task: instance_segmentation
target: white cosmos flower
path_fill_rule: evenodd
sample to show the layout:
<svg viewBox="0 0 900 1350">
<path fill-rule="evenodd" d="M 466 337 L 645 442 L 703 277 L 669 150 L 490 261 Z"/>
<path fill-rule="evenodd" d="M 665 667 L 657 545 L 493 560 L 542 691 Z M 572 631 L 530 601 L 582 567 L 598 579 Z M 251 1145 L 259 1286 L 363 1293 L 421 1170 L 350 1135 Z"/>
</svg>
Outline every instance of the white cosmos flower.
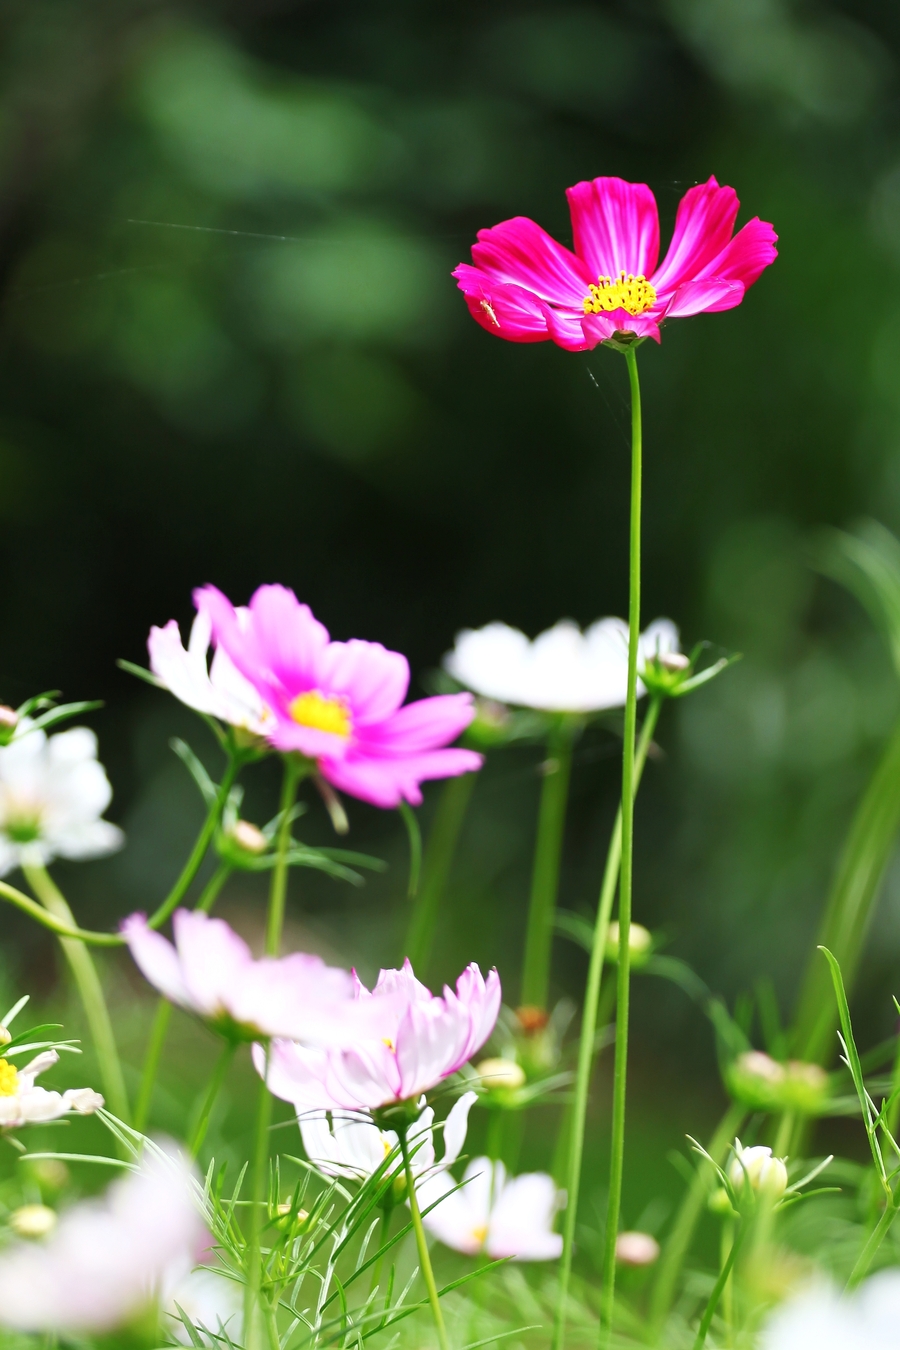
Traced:
<svg viewBox="0 0 900 1350">
<path fill-rule="evenodd" d="M 760 1339 L 760 1350 L 895 1350 L 900 1344 L 900 1271 L 884 1270 L 868 1279 L 851 1295 L 844 1295 L 832 1285 L 824 1282 L 809 1287 L 787 1301 L 770 1316 Z"/>
<path fill-rule="evenodd" d="M 86 859 L 110 854 L 121 847 L 125 837 L 118 827 L 100 818 L 111 800 L 112 790 L 103 767 L 97 760 L 97 738 L 90 729 L 79 727 L 48 737 L 41 729 L 32 729 L 0 750 L 0 876 L 27 862 L 46 864 L 58 856 L 71 859 Z"/>
<path fill-rule="evenodd" d="M 361 1181 L 373 1174 L 398 1144 L 397 1133 L 380 1129 L 365 1112 L 332 1111 L 329 1118 L 324 1112 L 307 1113 L 298 1117 L 305 1150 L 310 1161 L 325 1175 Z M 465 1141 L 469 1111 L 477 1096 L 476 1092 L 466 1092 L 453 1106 L 443 1127 L 444 1149 L 441 1163 L 436 1165 L 434 1143 L 434 1113 L 432 1107 L 426 1107 L 408 1131 L 407 1139 L 411 1156 L 411 1169 L 418 1185 L 455 1163 Z M 398 1158 L 395 1174 L 403 1169 L 402 1159 Z"/>
<path fill-rule="evenodd" d="M 200 611 L 194 619 L 187 649 L 183 648 L 179 625 L 172 619 L 163 627 L 151 627 L 148 643 L 151 670 L 160 682 L 185 705 L 255 735 L 263 736 L 272 726 L 272 716 L 256 689 L 237 670 L 222 647 L 217 648 L 208 668 L 208 651 L 211 644 L 211 620 L 206 612 Z M 236 609 L 239 625 L 243 625 L 249 612 L 244 606 Z"/>
<path fill-rule="evenodd" d="M 13 1242 L 0 1253 L 0 1325 L 28 1332 L 47 1332 L 65 1336 L 112 1331 L 137 1317 L 190 1270 L 209 1236 L 199 1211 L 199 1189 L 189 1167 L 177 1155 L 147 1150 L 141 1170 L 113 1184 L 102 1198 L 81 1202 L 64 1214 L 47 1242 Z"/>
<path fill-rule="evenodd" d="M 445 668 L 458 681 L 479 695 L 509 704 L 542 710 L 586 713 L 622 706 L 626 701 L 628 654 L 628 626 L 622 619 L 611 617 L 594 622 L 583 634 L 575 623 L 564 619 L 532 640 L 516 629 L 497 621 L 477 630 L 460 631 L 454 649 L 444 659 Z M 679 629 L 668 619 L 657 619 L 644 631 L 639 640 L 638 674 L 650 658 L 679 652 Z M 647 692 L 639 680 L 638 697 Z"/>
<path fill-rule="evenodd" d="M 0 1058 L 0 1128 L 7 1129 L 20 1127 L 27 1124 L 53 1120 L 71 1112 L 90 1114 L 104 1105 L 104 1097 L 89 1088 L 69 1089 L 62 1093 L 47 1090 L 34 1084 L 36 1077 L 57 1063 L 60 1055 L 55 1051 L 48 1050 L 40 1054 L 22 1069 L 18 1069 L 4 1058 Z"/>
<path fill-rule="evenodd" d="M 564 1197 L 548 1174 L 534 1172 L 509 1179 L 502 1162 L 482 1157 L 473 1160 L 467 1167 L 461 1188 L 444 1172 L 426 1180 L 418 1190 L 420 1205 L 424 1208 L 441 1201 L 423 1217 L 424 1224 L 444 1245 L 471 1255 L 483 1252 L 492 1258 L 510 1257 L 519 1260 L 545 1260 L 558 1258 L 562 1250 L 562 1237 L 551 1230 L 555 1214 L 564 1205 Z"/>
<path fill-rule="evenodd" d="M 215 1347 L 241 1342 L 243 1323 L 241 1286 L 212 1267 L 199 1267 L 181 1278 L 173 1288 L 164 1292 L 167 1330 L 178 1343 L 190 1346 L 193 1342 L 180 1314 L 182 1312 L 189 1318 L 204 1345 Z"/>
</svg>

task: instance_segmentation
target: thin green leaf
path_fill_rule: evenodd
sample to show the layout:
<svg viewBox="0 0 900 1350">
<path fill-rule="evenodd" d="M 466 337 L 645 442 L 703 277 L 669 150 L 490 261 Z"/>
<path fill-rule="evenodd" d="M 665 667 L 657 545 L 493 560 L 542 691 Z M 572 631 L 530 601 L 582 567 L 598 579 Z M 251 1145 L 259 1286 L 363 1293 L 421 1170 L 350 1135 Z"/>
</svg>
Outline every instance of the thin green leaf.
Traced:
<svg viewBox="0 0 900 1350">
<path fill-rule="evenodd" d="M 151 686 L 161 689 L 166 689 L 166 685 L 150 671 L 143 667 L 124 659 L 117 659 L 116 664 L 122 670 L 135 676 Z"/>
</svg>

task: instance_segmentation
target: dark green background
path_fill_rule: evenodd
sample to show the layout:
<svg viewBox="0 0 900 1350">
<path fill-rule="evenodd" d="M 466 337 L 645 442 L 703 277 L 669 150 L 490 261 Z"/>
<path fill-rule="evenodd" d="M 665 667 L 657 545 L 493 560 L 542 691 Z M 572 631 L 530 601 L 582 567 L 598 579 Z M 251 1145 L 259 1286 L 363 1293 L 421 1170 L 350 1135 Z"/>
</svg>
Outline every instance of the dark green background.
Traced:
<svg viewBox="0 0 900 1350">
<path fill-rule="evenodd" d="M 143 662 L 148 625 L 189 616 L 191 586 L 213 580 L 240 603 L 263 580 L 291 584 L 337 636 L 376 638 L 409 654 L 417 693 L 460 627 L 502 618 L 533 634 L 565 615 L 584 623 L 626 609 L 627 388 L 622 357 L 495 341 L 472 323 L 449 275 L 482 226 L 525 213 L 568 242 L 565 186 L 604 173 L 649 182 L 658 197 L 665 241 L 681 193 L 712 173 L 738 190 L 743 214 L 774 222 L 781 255 L 735 312 L 672 323 L 639 354 L 645 394 L 645 620 L 664 613 L 744 662 L 665 717 L 639 809 L 635 912 L 728 998 L 768 974 L 788 1011 L 849 816 L 900 701 L 883 647 L 854 603 L 806 565 L 813 531 L 869 513 L 900 529 L 900 136 L 897 81 L 900 13 L 893 4 L 725 0 L 593 4 L 433 2 L 162 4 L 126 0 L 7 0 L 1 7 L 3 91 L 0 113 L 0 696 L 13 703 L 45 687 L 107 702 L 94 718 L 130 847 L 115 860 L 58 870 L 84 923 L 100 924 L 159 899 L 187 848 L 201 808 L 165 740 L 177 730 L 215 765 L 207 729 L 115 668 L 117 656 Z M 498 752 L 476 792 L 431 975 L 449 978 L 470 958 L 497 965 L 515 996 L 541 751 Z M 371 971 L 399 955 L 404 917 L 405 841 L 396 818 L 352 803 L 352 842 L 389 858 L 392 870 L 360 892 L 303 874 L 292 881 L 293 936 Z M 652 1141 L 702 1130 L 718 1095 L 711 1031 L 681 993 L 647 978 L 636 989 L 635 1101 L 667 1091 L 672 1105 L 635 1116 Z M 575 771 L 561 903 L 592 907 L 618 786 L 617 738 L 601 728 L 581 742 Z M 890 871 L 857 1003 L 867 1036 L 888 1032 L 900 950 L 900 872 Z M 7 916 L 5 955 L 15 984 L 49 988 L 54 948 L 23 921 Z M 559 942 L 555 990 L 579 995 L 585 965 L 577 949 Z M 263 820 L 278 787 L 268 764 L 250 772 L 249 814 Z M 252 928 L 259 892 L 236 881 L 225 909 Z M 313 802 L 305 837 L 327 840 L 327 819 Z M 666 1165 L 657 1143 L 647 1152 L 653 1183 Z"/>
</svg>

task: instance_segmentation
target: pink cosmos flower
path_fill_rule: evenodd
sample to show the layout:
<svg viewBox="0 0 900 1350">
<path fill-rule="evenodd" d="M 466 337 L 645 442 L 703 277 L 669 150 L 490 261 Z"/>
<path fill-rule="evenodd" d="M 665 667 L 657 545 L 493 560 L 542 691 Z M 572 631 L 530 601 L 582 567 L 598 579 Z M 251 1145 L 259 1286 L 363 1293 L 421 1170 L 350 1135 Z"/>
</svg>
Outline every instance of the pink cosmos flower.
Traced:
<svg viewBox="0 0 900 1350">
<path fill-rule="evenodd" d="M 135 960 L 147 980 L 169 1000 L 194 1013 L 229 1037 L 246 1040 L 279 1035 L 317 1046 L 356 1044 L 360 1036 L 377 1034 L 382 1019 L 359 1000 L 357 983 L 348 971 L 327 966 L 319 956 L 303 953 L 255 961 L 246 943 L 222 920 L 208 917 L 205 913 L 177 910 L 173 918 L 174 945 L 148 925 L 143 914 L 133 914 L 122 923 L 121 930 Z"/>
<path fill-rule="evenodd" d="M 714 177 L 688 191 L 679 204 L 673 237 L 663 263 L 658 267 L 659 229 L 656 201 L 648 186 L 604 176 L 567 189 L 573 232 L 574 253 L 559 243 L 528 217 L 517 217 L 480 232 L 472 253 L 474 265 L 460 264 L 453 273 L 476 322 L 496 336 L 519 342 L 553 341 L 569 351 L 588 350 L 620 333 L 660 341 L 659 325 L 662 320 L 730 309 L 740 303 L 746 290 L 777 255 L 773 226 L 754 218 L 733 236 L 739 202 L 732 187 L 720 187 Z"/>
<path fill-rule="evenodd" d="M 442 998 L 435 996 L 416 979 L 408 959 L 401 970 L 383 970 L 372 993 L 359 984 L 359 1000 L 373 1010 L 373 1035 L 351 1048 L 340 1050 L 310 1050 L 286 1040 L 272 1041 L 268 1063 L 261 1047 L 254 1047 L 254 1063 L 274 1094 L 292 1103 L 299 1112 L 312 1109 L 337 1110 L 375 1109 L 396 1102 L 415 1099 L 458 1070 L 488 1039 L 498 1016 L 501 993 L 499 975 L 492 969 L 485 981 L 477 964 L 470 964 L 457 980 L 456 993 L 445 986 Z"/>
<path fill-rule="evenodd" d="M 236 670 L 256 689 L 275 720 L 265 735 L 279 751 L 297 751 L 315 761 L 324 777 L 337 788 L 381 807 L 396 807 L 403 799 L 417 806 L 421 801 L 420 783 L 424 780 L 454 776 L 480 768 L 482 756 L 463 748 L 445 748 L 465 729 L 474 715 L 472 696 L 465 694 L 427 698 L 401 707 L 409 685 L 409 666 L 404 656 L 368 641 L 331 642 L 327 630 L 287 587 L 267 585 L 255 591 L 243 621 L 226 597 L 212 585 L 194 592 L 198 611 L 209 616 L 215 641 L 227 654 Z"/>
</svg>

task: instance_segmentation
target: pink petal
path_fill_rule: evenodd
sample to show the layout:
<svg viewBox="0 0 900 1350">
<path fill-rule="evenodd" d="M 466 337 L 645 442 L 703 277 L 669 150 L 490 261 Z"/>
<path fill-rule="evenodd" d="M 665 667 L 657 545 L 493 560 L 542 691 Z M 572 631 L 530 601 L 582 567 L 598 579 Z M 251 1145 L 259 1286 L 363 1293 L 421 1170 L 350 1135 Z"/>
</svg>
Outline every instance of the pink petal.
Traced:
<svg viewBox="0 0 900 1350">
<path fill-rule="evenodd" d="M 584 315 L 581 320 L 581 326 L 585 335 L 586 345 L 592 348 L 611 337 L 627 332 L 635 333 L 639 338 L 651 338 L 659 344 L 660 336 L 658 324 L 661 316 L 658 312 L 650 311 L 641 315 L 633 316 L 623 309 L 605 313 Z"/>
<path fill-rule="evenodd" d="M 346 737 L 297 723 L 283 709 L 277 709 L 275 721 L 266 729 L 266 738 L 275 748 L 285 752 L 298 751 L 309 758 L 314 759 L 325 757 L 339 761 L 348 753 L 351 744 Z"/>
<path fill-rule="evenodd" d="M 254 1044 L 251 1051 L 254 1067 L 274 1095 L 293 1104 L 298 1110 L 315 1109 L 331 1109 L 334 1105 L 325 1087 L 327 1072 L 327 1053 L 320 1050 L 306 1050 L 290 1041 L 274 1040 L 270 1043 L 268 1059 L 262 1045 Z"/>
<path fill-rule="evenodd" d="M 529 291 L 520 286 L 501 283 L 493 280 L 480 270 L 467 264 L 460 264 L 452 273 L 464 295 L 471 315 L 483 328 L 494 336 L 517 342 L 535 342 L 547 340 L 549 336 L 545 318 L 545 306 Z"/>
<path fill-rule="evenodd" d="M 376 725 L 367 727 L 357 740 L 370 754 L 379 752 L 395 756 L 403 756 L 444 746 L 455 739 L 471 722 L 475 714 L 474 700 L 470 693 L 431 696 L 406 705 Z"/>
<path fill-rule="evenodd" d="M 454 776 L 478 770 L 483 762 L 482 756 L 470 750 L 451 748 L 395 759 L 380 755 L 368 755 L 361 749 L 354 749 L 341 761 L 326 759 L 320 760 L 320 769 L 327 780 L 340 790 L 383 808 L 394 808 L 403 800 L 418 806 L 422 799 L 419 784 L 423 781 Z"/>
<path fill-rule="evenodd" d="M 241 983 L 253 960 L 248 946 L 223 920 L 210 918 L 204 912 L 176 910 L 173 919 L 173 931 L 183 976 L 192 1007 L 203 1015 L 212 1016 L 231 1011 L 239 992 Z"/>
<path fill-rule="evenodd" d="M 181 1006 L 190 1007 L 191 1000 L 183 978 L 179 959 L 174 947 L 164 936 L 149 928 L 144 914 L 133 914 L 122 922 L 120 929 L 135 961 L 145 978 L 167 998 Z"/>
<path fill-rule="evenodd" d="M 355 639 L 348 642 L 333 642 L 326 648 L 319 665 L 321 688 L 329 694 L 345 697 L 352 710 L 354 726 L 380 721 L 396 711 L 406 695 L 409 682 L 409 667 L 406 658 L 399 653 L 387 650 L 382 644 Z"/>
<path fill-rule="evenodd" d="M 398 1029 L 396 1044 L 396 1060 L 400 1076 L 398 1096 L 404 1099 L 417 1096 L 435 1085 L 466 1062 L 464 1051 L 470 1034 L 471 1022 L 467 1009 L 454 998 L 450 999 L 434 999 L 431 1004 L 411 1003 Z"/>
<path fill-rule="evenodd" d="M 553 310 L 550 306 L 544 306 L 544 318 L 549 333 L 553 341 L 564 350 L 578 352 L 591 349 L 597 344 L 587 336 L 583 327 L 583 305 L 576 311 Z"/>
<path fill-rule="evenodd" d="M 332 1052 L 328 1057 L 327 1089 L 333 1104 L 346 1109 L 375 1108 L 401 1098 L 401 1085 L 396 1058 L 390 1049 L 380 1042 L 369 1042 L 354 1049 Z"/>
<path fill-rule="evenodd" d="M 693 279 L 717 256 L 730 240 L 740 204 L 733 188 L 720 186 L 712 176 L 706 183 L 695 186 L 686 193 L 679 204 L 673 236 L 664 261 L 651 280 L 659 295 L 668 295 L 685 281 Z"/>
<path fill-rule="evenodd" d="M 739 281 L 730 281 L 717 278 L 699 279 L 685 283 L 675 293 L 666 312 L 666 317 L 671 318 L 687 317 L 702 312 L 712 312 L 730 309 L 740 303 L 745 293 L 745 286 Z"/>
<path fill-rule="evenodd" d="M 494 1028 L 499 1012 L 501 1001 L 501 985 L 497 969 L 490 970 L 486 981 L 482 976 L 477 963 L 471 963 L 458 979 L 456 989 L 459 1000 L 468 1007 L 471 1020 L 471 1030 L 464 1058 L 469 1059 L 487 1040 Z"/>
<path fill-rule="evenodd" d="M 478 232 L 478 241 L 472 248 L 473 263 L 494 282 L 506 282 L 526 289 L 545 302 L 559 306 L 580 309 L 587 291 L 587 283 L 596 279 L 588 275 L 583 263 L 571 252 L 556 241 L 532 220 L 524 217 L 517 217 Z"/>
<path fill-rule="evenodd" d="M 600 275 L 616 278 L 620 271 L 648 277 L 656 266 L 659 248 L 659 229 L 657 208 L 653 192 L 645 184 L 633 184 L 616 177 L 601 177 L 590 181 L 580 182 L 567 190 L 575 251 L 585 264 L 589 282 L 595 282 Z"/>
<path fill-rule="evenodd" d="M 214 587 L 208 586 L 194 592 L 195 605 L 209 614 L 216 643 L 222 646 L 236 667 L 259 691 L 267 702 L 275 706 L 284 705 L 298 693 L 317 687 L 320 660 L 328 643 L 328 631 L 313 616 L 308 606 L 300 604 L 292 591 L 282 586 L 272 585 L 259 587 L 250 600 L 248 619 L 242 624 L 228 599 Z"/>
<path fill-rule="evenodd" d="M 704 277 L 713 277 L 740 282 L 747 288 L 756 281 L 764 269 L 774 261 L 777 256 L 775 245 L 777 237 L 771 224 L 755 218 L 746 224 L 704 270 Z"/>
<path fill-rule="evenodd" d="M 388 968 L 380 970 L 374 991 L 375 995 L 391 999 L 402 998 L 405 1005 L 411 1002 L 430 1002 L 434 997 L 430 989 L 416 978 L 410 959 L 406 958 L 401 969 Z"/>
</svg>

